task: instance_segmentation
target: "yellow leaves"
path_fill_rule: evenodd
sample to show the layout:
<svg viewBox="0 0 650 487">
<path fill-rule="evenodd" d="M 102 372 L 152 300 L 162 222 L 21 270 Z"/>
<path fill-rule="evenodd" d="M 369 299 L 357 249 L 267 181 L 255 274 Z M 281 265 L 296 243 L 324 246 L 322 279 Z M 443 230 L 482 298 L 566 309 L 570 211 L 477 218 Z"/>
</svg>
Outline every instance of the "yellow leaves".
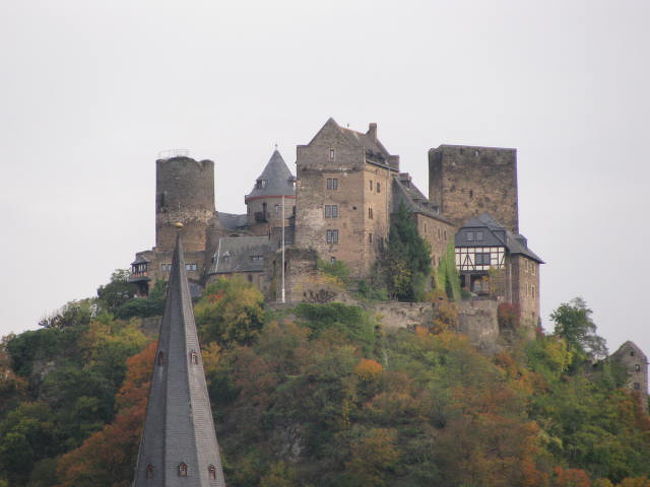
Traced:
<svg viewBox="0 0 650 487">
<path fill-rule="evenodd" d="M 371 359 L 366 359 L 364 358 L 359 361 L 353 372 L 363 380 L 368 381 L 376 380 L 381 374 L 383 370 L 382 365 L 376 361 Z"/>
<path fill-rule="evenodd" d="M 346 464 L 346 468 L 362 485 L 373 486 L 381 486 L 386 485 L 384 470 L 390 469 L 395 465 L 400 456 L 397 446 L 397 433 L 394 429 L 382 428 L 372 428 L 361 437 L 354 441 L 351 445 L 351 458 Z"/>
<path fill-rule="evenodd" d="M 217 372 L 221 355 L 222 350 L 220 346 L 215 342 L 210 342 L 202 348 L 202 352 L 201 350 L 204 371 L 207 376 Z"/>
</svg>

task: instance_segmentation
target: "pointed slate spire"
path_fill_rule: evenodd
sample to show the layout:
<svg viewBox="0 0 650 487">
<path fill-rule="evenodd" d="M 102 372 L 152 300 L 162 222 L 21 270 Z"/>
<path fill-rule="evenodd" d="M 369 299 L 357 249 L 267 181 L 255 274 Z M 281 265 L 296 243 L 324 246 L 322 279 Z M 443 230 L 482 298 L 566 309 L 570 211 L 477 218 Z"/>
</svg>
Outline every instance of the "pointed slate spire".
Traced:
<svg viewBox="0 0 650 487">
<path fill-rule="evenodd" d="M 245 198 L 246 203 L 249 199 L 274 196 L 276 197 L 283 196 L 295 196 L 295 190 L 293 184 L 294 178 L 280 153 L 276 148 L 261 174 L 257 179 L 253 190 Z"/>
<path fill-rule="evenodd" d="M 225 487 L 219 450 L 212 417 L 184 262 L 182 240 L 179 232 L 173 257 L 164 314 L 161 322 L 158 349 L 156 354 L 143 435 L 141 441 L 133 487 Z"/>
</svg>

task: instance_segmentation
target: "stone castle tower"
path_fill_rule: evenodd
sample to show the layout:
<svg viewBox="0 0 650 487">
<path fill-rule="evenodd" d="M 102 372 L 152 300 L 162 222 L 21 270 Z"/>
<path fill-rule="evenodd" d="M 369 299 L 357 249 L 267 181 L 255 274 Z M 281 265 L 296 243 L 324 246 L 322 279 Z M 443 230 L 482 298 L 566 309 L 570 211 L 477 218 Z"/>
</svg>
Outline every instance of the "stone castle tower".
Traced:
<svg viewBox="0 0 650 487">
<path fill-rule="evenodd" d="M 206 247 L 206 229 L 215 212 L 214 185 L 214 163 L 210 160 L 197 161 L 188 157 L 173 157 L 168 159 L 160 159 L 156 161 L 156 249 L 162 252 L 171 251 L 174 247 L 177 230 L 175 225 L 178 221 L 184 225 L 184 238 L 186 251 L 192 252 L 203 251 Z"/>
<path fill-rule="evenodd" d="M 455 225 L 460 226 L 471 218 L 487 213 L 513 233 L 518 233 L 517 155 L 515 149 L 450 145 L 442 145 L 437 148 L 429 150 L 429 200 L 440 209 L 441 213 Z"/>
<path fill-rule="evenodd" d="M 360 276 L 366 275 L 378 257 L 379 249 L 388 233 L 391 208 L 391 185 L 393 178 L 399 171 L 399 156 L 391 155 L 377 138 L 377 124 L 370 124 L 368 131 L 363 133 L 340 127 L 331 117 L 309 143 L 297 147 L 296 247 L 314 249 L 326 261 L 342 260 L 350 266 L 353 275 Z"/>
</svg>

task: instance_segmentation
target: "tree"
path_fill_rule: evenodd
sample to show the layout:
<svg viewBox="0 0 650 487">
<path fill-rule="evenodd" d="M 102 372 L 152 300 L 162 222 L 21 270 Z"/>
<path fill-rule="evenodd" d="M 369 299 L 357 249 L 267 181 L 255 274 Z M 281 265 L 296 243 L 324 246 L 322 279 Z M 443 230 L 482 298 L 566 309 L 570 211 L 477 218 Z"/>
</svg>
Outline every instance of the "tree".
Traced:
<svg viewBox="0 0 650 487">
<path fill-rule="evenodd" d="M 582 359 L 596 360 L 605 358 L 607 355 L 607 350 L 605 340 L 596 334 L 596 326 L 591 317 L 592 310 L 588 308 L 585 301 L 580 297 L 576 297 L 568 303 L 563 303 L 550 315 L 555 324 L 554 334 L 564 338 L 567 342 L 570 348 Z"/>
<path fill-rule="evenodd" d="M 112 273 L 110 283 L 100 286 L 97 290 L 98 300 L 108 312 L 115 313 L 118 308 L 135 297 L 136 287 L 133 283 L 129 283 L 128 280 L 130 274 L 127 269 L 117 269 Z"/>
<path fill-rule="evenodd" d="M 430 250 L 426 241 L 422 239 L 418 233 L 416 225 L 411 215 L 402 203 L 398 211 L 391 220 L 387 251 L 383 259 L 384 272 L 389 293 L 400 300 L 409 301 L 421 300 L 425 291 L 426 281 L 431 272 Z"/>
</svg>

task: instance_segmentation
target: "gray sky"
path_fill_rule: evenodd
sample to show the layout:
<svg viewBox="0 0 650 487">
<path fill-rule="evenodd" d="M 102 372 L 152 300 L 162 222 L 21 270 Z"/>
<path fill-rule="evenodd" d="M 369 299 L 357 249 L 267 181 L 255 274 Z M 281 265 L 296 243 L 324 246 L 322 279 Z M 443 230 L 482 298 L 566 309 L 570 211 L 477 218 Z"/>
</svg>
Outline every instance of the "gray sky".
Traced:
<svg viewBox="0 0 650 487">
<path fill-rule="evenodd" d="M 35 327 L 40 317 L 70 300 L 93 295 L 115 268 L 127 267 L 136 251 L 151 248 L 154 237 L 154 162 L 160 150 L 188 147 L 194 157 L 216 160 L 216 208 L 229 212 L 244 212 L 243 197 L 268 159 L 276 142 L 293 169 L 296 144 L 307 143 L 329 116 L 364 132 L 369 122 L 377 122 L 380 139 L 391 152 L 401 155 L 402 170 L 411 173 L 422 190 L 428 191 L 426 150 L 441 143 L 517 147 L 519 168 L 520 225 L 532 249 L 548 262 L 542 269 L 542 308 L 547 329 L 549 311 L 575 296 L 583 296 L 594 311 L 599 330 L 612 350 L 629 338 L 650 353 L 648 298 L 650 177 L 648 159 L 650 128 L 650 1 L 432 1 L 281 0 L 277 1 L 117 0 L 106 2 L 83 0 L 0 0 L 0 209 L 5 219 L 0 236 L 0 335 Z"/>
</svg>

